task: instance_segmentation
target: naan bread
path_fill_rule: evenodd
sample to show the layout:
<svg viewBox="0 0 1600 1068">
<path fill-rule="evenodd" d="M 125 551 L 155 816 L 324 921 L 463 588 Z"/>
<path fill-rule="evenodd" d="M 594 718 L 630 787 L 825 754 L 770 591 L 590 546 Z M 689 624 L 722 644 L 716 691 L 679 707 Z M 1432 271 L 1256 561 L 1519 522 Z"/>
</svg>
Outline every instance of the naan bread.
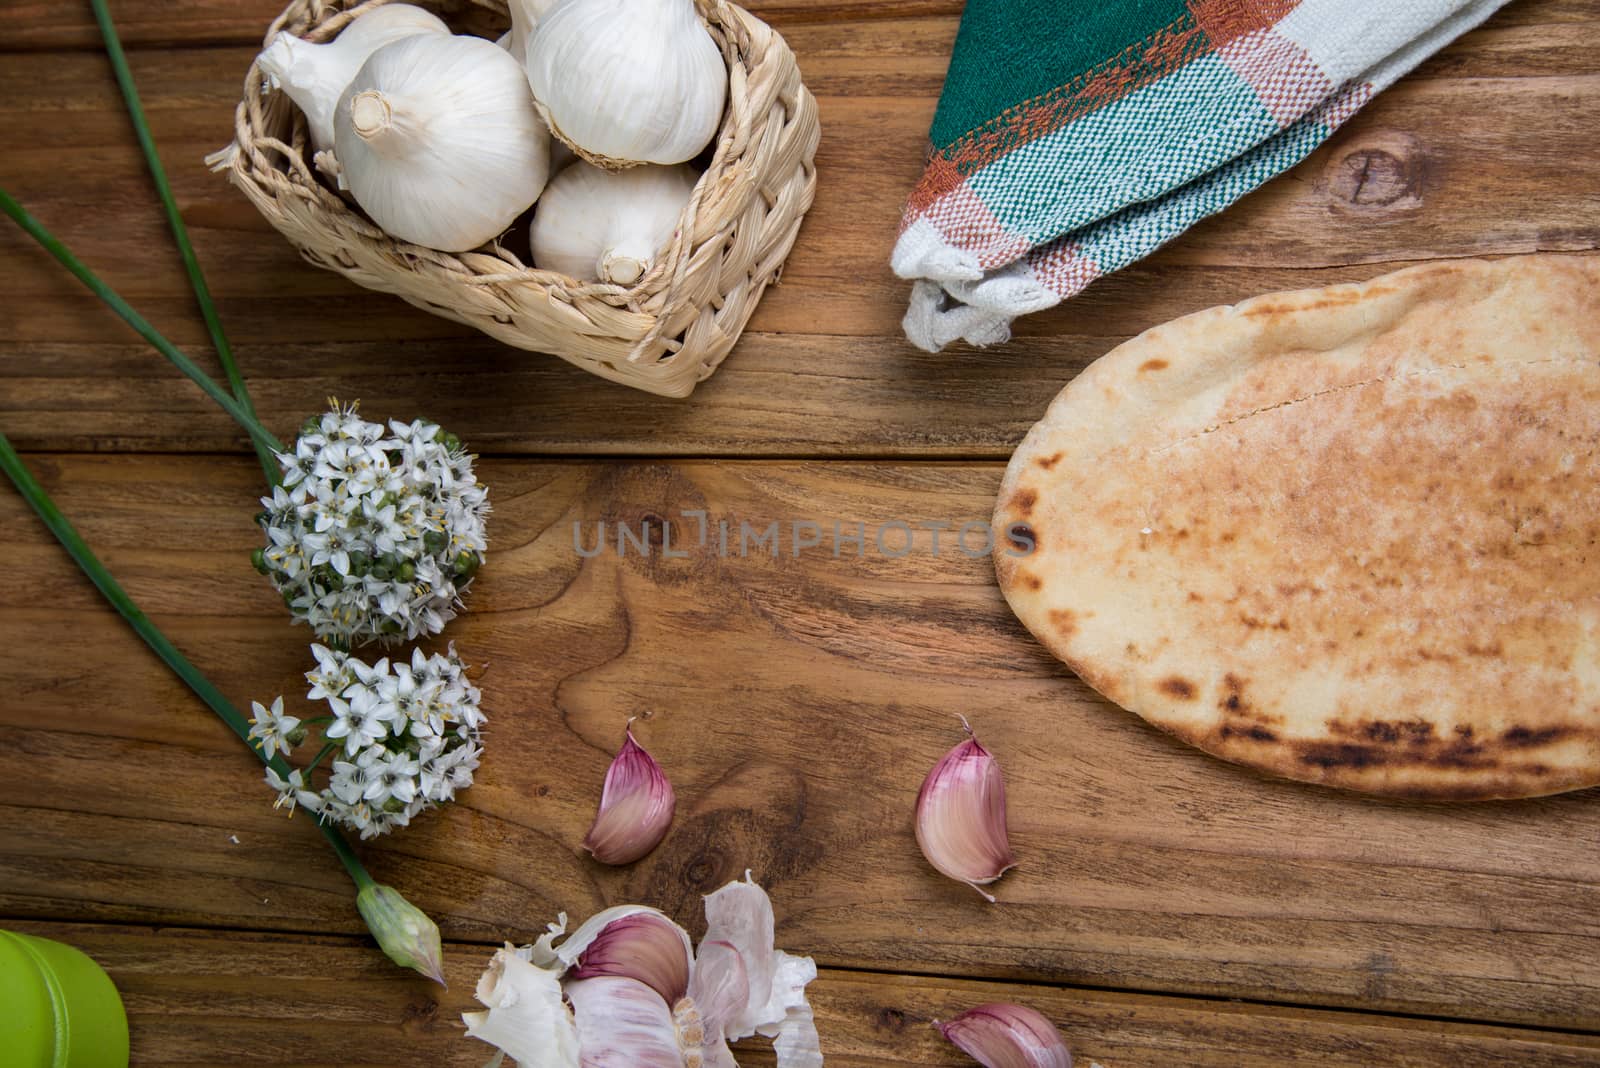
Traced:
<svg viewBox="0 0 1600 1068">
<path fill-rule="evenodd" d="M 1358 284 L 1263 297 L 1190 315 L 1146 332 L 1098 360 L 1064 389 L 1012 457 L 995 514 L 999 583 L 1016 614 L 1035 636 L 1104 696 L 1207 752 L 1283 776 L 1393 796 L 1468 799 L 1538 796 L 1600 782 L 1600 257 L 1534 256 L 1413 268 Z"/>
</svg>

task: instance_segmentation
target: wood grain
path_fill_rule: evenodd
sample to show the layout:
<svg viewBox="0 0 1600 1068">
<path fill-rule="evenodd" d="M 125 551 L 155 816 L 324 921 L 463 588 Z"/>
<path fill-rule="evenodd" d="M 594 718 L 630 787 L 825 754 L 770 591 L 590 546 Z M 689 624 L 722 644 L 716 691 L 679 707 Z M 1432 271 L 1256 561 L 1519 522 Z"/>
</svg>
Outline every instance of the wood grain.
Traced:
<svg viewBox="0 0 1600 1068">
<path fill-rule="evenodd" d="M 1000 601 L 990 566 L 920 532 L 909 556 L 819 550 L 739 557 L 696 545 L 684 508 L 757 528 L 794 517 L 877 525 L 984 519 L 1001 472 L 998 464 L 555 462 L 485 461 L 494 503 L 491 559 L 450 637 L 479 664 L 492 724 L 487 761 L 466 801 L 364 851 L 377 876 L 401 886 L 457 940 L 529 939 L 561 909 L 579 916 L 616 901 L 647 900 L 692 923 L 701 895 L 750 868 L 772 891 L 786 940 L 834 967 L 1168 991 L 1600 1030 L 1600 856 L 1580 845 L 1600 835 L 1594 792 L 1512 804 L 1457 806 L 1389 803 L 1266 779 L 1200 755 L 1101 700 L 1033 644 Z M 0 916 L 357 933 L 347 881 L 304 821 L 274 814 L 251 759 L 103 606 L 12 494 L 0 499 L 12 583 L 1 585 L 0 776 L 14 785 L 0 810 Z M 49 490 L 150 614 L 237 702 L 284 694 L 298 708 L 305 640 L 247 564 L 258 475 L 246 457 L 30 457 Z M 932 873 L 912 842 L 909 813 L 922 774 L 958 737 L 956 713 L 968 714 L 1007 772 L 1019 869 L 998 885 L 998 907 Z M 627 717 L 678 786 L 679 818 L 662 848 L 620 872 L 587 861 L 578 847 Z M 676 558 L 576 554 L 572 522 L 639 521 L 670 518 Z"/>
<path fill-rule="evenodd" d="M 109 7 L 126 47 L 202 46 L 216 44 L 259 44 L 269 22 L 285 6 L 272 0 L 189 0 L 181 4 L 156 7 L 136 0 L 111 0 Z M 910 18 L 957 18 L 963 9 L 963 0 L 749 0 L 741 6 L 781 29 L 811 24 Z M 14 0 L 0 11 L 0 52 L 99 49 L 101 36 L 88 9 L 51 7 L 36 0 Z M 463 15 L 478 17 L 470 0 L 442 0 L 429 5 L 458 19 Z M 1578 11 L 1580 4 L 1564 0 L 1564 5 Z"/>
<path fill-rule="evenodd" d="M 447 990 L 396 970 L 371 947 L 349 938 L 304 936 L 291 943 L 269 935 L 170 928 L 23 923 L 8 927 L 74 944 L 101 962 L 118 985 L 131 1021 L 132 1063 L 147 1068 L 198 1068 L 202 1065 L 282 1065 L 290 1059 L 301 1068 L 480 1068 L 491 1048 L 466 1037 L 458 1016 L 477 1007 L 470 992 L 489 955 L 488 947 L 454 944 L 446 946 Z M 987 1001 L 1005 1000 L 1033 1005 L 1063 1028 L 1079 1064 L 1116 1068 L 1268 1068 L 1308 1058 L 1333 1068 L 1369 1068 L 1373 1065 L 1444 1068 L 1465 1064 L 1511 1063 L 1523 1068 L 1573 1068 L 1600 1063 L 1600 1038 L 1550 1032 L 1069 989 L 867 974 L 826 968 L 809 988 L 827 1064 L 839 1068 L 972 1064 L 938 1036 L 931 1023 Z M 773 1064 L 768 1044 L 755 1039 L 738 1049 L 739 1062 L 749 1067 Z"/>
<path fill-rule="evenodd" d="M 1591 151 L 1587 120 L 1600 102 L 1600 18 L 1578 0 L 1514 3 L 1372 104 L 1346 131 L 1292 172 L 1136 267 L 1099 282 L 1080 298 L 1019 324 L 1020 344 L 926 357 L 898 338 L 905 288 L 886 268 L 903 197 L 914 181 L 957 20 L 885 4 L 852 21 L 808 20 L 785 28 L 824 113 L 819 196 L 785 272 L 727 365 L 688 402 L 667 402 L 601 383 L 555 360 L 510 349 L 304 264 L 237 193 L 198 162 L 227 139 L 248 46 L 137 51 L 133 62 L 172 180 L 246 371 L 275 426 L 291 426 L 330 392 L 394 406 L 418 391 L 474 415 L 477 446 L 510 453 L 1002 457 L 1064 379 L 1122 339 L 1176 315 L 1266 291 L 1363 279 L 1394 266 L 1433 258 L 1600 247 L 1592 189 L 1600 188 L 1600 159 Z M 91 52 L 9 55 L 0 66 L 1 181 L 175 339 L 203 357 L 205 338 L 102 56 Z M 237 450 L 243 439 L 188 386 L 152 358 L 142 361 L 127 330 L 14 229 L 0 230 L 0 377 L 0 422 L 24 447 L 42 449 Z"/>
</svg>

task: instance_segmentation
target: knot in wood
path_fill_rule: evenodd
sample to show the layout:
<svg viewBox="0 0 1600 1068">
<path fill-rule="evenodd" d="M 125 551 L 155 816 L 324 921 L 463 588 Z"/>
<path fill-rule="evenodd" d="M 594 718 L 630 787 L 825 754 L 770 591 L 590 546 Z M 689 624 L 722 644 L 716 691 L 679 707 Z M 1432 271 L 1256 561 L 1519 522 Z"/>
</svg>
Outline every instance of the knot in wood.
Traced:
<svg viewBox="0 0 1600 1068">
<path fill-rule="evenodd" d="M 721 857 L 715 853 L 706 853 L 691 860 L 683 870 L 683 881 L 689 889 L 704 892 L 711 890 L 720 881 L 720 873 L 723 866 Z"/>
<path fill-rule="evenodd" d="M 1395 210 L 1420 206 L 1423 174 L 1423 156 L 1415 140 L 1407 135 L 1388 133 L 1362 139 L 1336 150 L 1325 174 L 1326 188 L 1331 199 L 1340 206 L 1366 211 L 1377 209 Z"/>
</svg>

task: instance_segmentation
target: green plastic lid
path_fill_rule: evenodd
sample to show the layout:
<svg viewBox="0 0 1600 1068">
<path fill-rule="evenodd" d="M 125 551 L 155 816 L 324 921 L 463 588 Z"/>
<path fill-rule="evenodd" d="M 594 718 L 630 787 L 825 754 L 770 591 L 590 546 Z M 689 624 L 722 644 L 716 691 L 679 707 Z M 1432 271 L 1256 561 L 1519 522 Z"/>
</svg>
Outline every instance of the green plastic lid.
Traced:
<svg viewBox="0 0 1600 1068">
<path fill-rule="evenodd" d="M 127 1020 L 121 999 L 108 976 L 89 956 L 60 942 L 0 930 L 0 1002 L 7 1010 L 0 1014 L 0 1049 L 5 1063 L 16 1068 L 127 1068 L 129 1057 Z"/>
</svg>

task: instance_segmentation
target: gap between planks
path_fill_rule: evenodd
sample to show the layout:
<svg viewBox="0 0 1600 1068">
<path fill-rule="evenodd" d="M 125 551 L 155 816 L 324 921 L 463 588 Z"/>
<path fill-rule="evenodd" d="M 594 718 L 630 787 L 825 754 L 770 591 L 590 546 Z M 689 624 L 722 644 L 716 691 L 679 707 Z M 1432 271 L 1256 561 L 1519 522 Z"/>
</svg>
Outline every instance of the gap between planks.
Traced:
<svg viewBox="0 0 1600 1068">
<path fill-rule="evenodd" d="M 1047 991 L 1147 1004 L 1163 1000 L 1180 1002 L 1204 1011 L 1221 1012 L 1255 1010 L 1290 1017 L 1311 1013 L 1331 1014 L 1357 1020 L 1387 1020 L 1437 1024 L 1452 1027 L 1485 1028 L 1510 1036 L 1568 1035 L 1583 1038 L 1600 1038 L 1600 1030 L 1541 1025 L 1535 1026 L 1466 1017 L 1242 997 L 1222 997 L 1192 992 L 1081 984 L 958 974 L 928 970 L 898 970 L 836 965 L 820 961 L 818 967 L 823 976 L 847 980 L 896 979 L 921 980 L 938 983 L 1000 985 L 1021 990 Z M 355 948 L 366 947 L 375 955 L 379 952 L 369 937 L 322 930 L 272 929 L 186 923 L 181 925 L 13 915 L 0 915 L 0 930 L 17 926 L 73 928 L 94 934 L 143 934 L 153 938 L 210 934 L 255 939 L 281 940 L 286 937 L 312 939 L 311 945 L 333 943 Z M 488 940 L 449 938 L 440 941 L 444 950 L 493 952 L 501 943 Z M 792 946 L 790 952 L 805 952 Z"/>
</svg>

